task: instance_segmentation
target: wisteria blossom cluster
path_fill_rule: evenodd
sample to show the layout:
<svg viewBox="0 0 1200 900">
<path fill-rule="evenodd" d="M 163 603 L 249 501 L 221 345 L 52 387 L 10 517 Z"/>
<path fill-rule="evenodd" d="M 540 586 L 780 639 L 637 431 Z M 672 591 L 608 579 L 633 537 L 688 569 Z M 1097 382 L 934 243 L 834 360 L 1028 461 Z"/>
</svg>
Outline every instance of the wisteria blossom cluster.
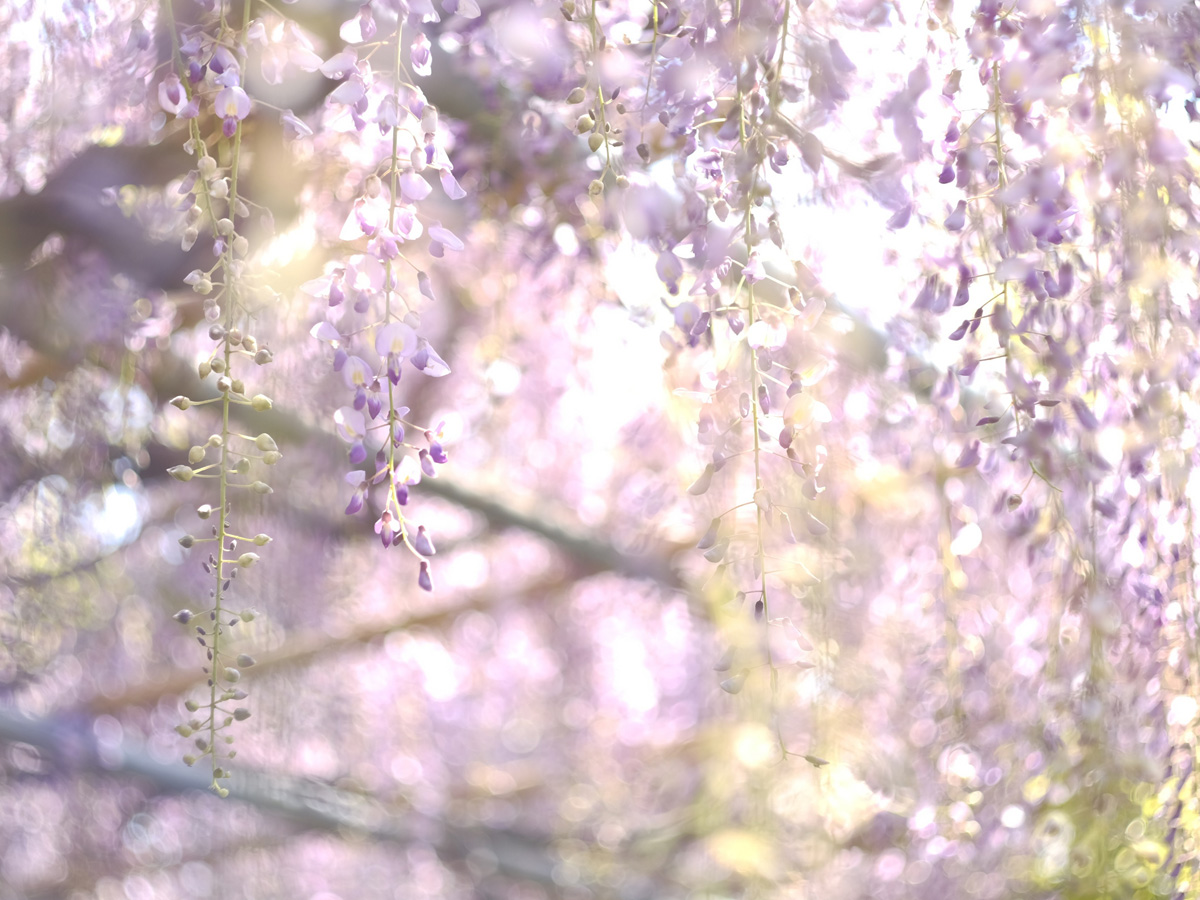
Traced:
<svg viewBox="0 0 1200 900">
<path fill-rule="evenodd" d="M 270 397 L 246 388 L 243 366 L 263 367 L 273 362 L 273 352 L 250 331 L 266 292 L 248 269 L 249 240 L 244 232 L 250 209 L 239 191 L 241 123 L 250 113 L 251 102 L 242 85 L 245 56 L 242 42 L 249 28 L 231 30 L 222 18 L 176 33 L 171 23 L 179 73 L 170 72 L 159 85 L 159 105 L 189 126 L 185 149 L 196 158 L 196 165 L 179 186 L 186 225 L 181 243 L 185 252 L 194 246 L 203 228 L 211 234 L 213 264 L 190 272 L 184 280 L 203 300 L 204 317 L 214 349 L 199 365 L 199 379 L 213 383 L 216 395 L 204 400 L 178 396 L 171 403 L 181 411 L 213 404 L 220 408 L 220 430 L 188 451 L 187 464 L 168 469 L 176 481 L 212 480 L 217 495 L 196 510 L 201 521 L 216 518 L 209 535 L 186 535 L 179 540 L 184 549 L 213 542 L 215 549 L 201 565 L 215 586 L 209 591 L 210 607 L 196 613 L 184 608 L 175 620 L 195 628 L 196 640 L 206 650 L 209 694 L 206 705 L 187 700 L 187 710 L 198 715 L 176 729 L 184 737 L 195 737 L 195 748 L 212 762 L 212 789 L 224 797 L 229 791 L 219 783 L 230 775 L 221 763 L 237 754 L 226 747 L 234 738 L 224 730 L 251 715 L 248 707 L 227 707 L 248 697 L 239 684 L 242 670 L 255 664 L 249 654 L 233 654 L 226 646 L 234 627 L 255 617 L 252 606 L 231 615 L 230 596 L 237 573 L 260 561 L 256 551 L 239 551 L 239 542 L 262 548 L 272 539 L 264 532 L 251 537 L 239 536 L 233 528 L 234 497 L 240 494 L 268 495 L 273 489 L 254 472 L 255 462 L 272 467 L 283 458 L 273 437 L 265 432 L 252 436 L 231 429 L 230 415 L 233 406 L 263 413 L 273 407 Z M 221 124 L 211 146 L 199 119 L 202 103 Z M 184 761 L 193 765 L 198 757 L 189 754 Z M 218 164 L 218 156 L 229 160 L 226 166 Z"/>
<path fill-rule="evenodd" d="M 0 432 L 0 538 L 18 549 L 0 567 L 0 640 L 2 683 L 45 728 L 0 718 L 4 798 L 91 765 L 120 767 L 123 737 L 169 732 L 182 695 L 189 762 L 218 795 L 271 804 L 230 779 L 233 733 L 256 701 L 249 770 L 287 765 L 306 825 L 407 845 L 373 857 L 342 838 L 274 865 L 221 859 L 228 846 L 270 855 L 276 836 L 252 823 L 198 864 L 142 822 L 151 804 L 111 803 L 127 864 L 127 896 L 149 896 L 150 873 L 182 872 L 163 895 L 204 894 L 207 865 L 247 895 L 366 896 L 381 873 L 426 896 L 741 896 L 1194 897 L 1197 892 L 1197 444 L 1200 12 L 1181 2 L 809 2 L 805 0 L 358 0 L 351 2 L 114 1 L 0 7 L 0 337 L 7 431 Z M 25 877 L 54 855 L 0 806 L 0 875 L 33 897 L 66 889 Z M 83 708 L 96 752 L 26 753 L 69 732 Z M 206 658 L 184 677 L 182 645 Z M 278 885 L 238 879 L 270 868 Z"/>
</svg>

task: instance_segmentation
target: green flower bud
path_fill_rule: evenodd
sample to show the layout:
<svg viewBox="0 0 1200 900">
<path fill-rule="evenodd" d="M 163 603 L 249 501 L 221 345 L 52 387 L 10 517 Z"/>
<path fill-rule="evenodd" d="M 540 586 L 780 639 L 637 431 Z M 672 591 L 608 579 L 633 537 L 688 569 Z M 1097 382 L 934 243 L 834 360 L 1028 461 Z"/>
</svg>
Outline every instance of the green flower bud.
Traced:
<svg viewBox="0 0 1200 900">
<path fill-rule="evenodd" d="M 257 610 L 253 608 L 245 608 L 239 614 L 241 619 L 246 622 L 251 622 L 257 617 Z"/>
<path fill-rule="evenodd" d="M 573 104 L 577 104 L 583 102 L 586 95 L 584 89 L 581 87 L 575 87 L 569 94 L 566 102 Z"/>
<path fill-rule="evenodd" d="M 248 353 L 255 353 L 258 349 L 256 337 L 247 334 L 242 340 L 242 346 Z"/>
<path fill-rule="evenodd" d="M 595 122 L 591 115 L 585 113 L 578 118 L 575 127 L 576 133 L 581 134 L 591 131 L 595 124 Z"/>
<path fill-rule="evenodd" d="M 572 21 L 576 10 L 576 5 L 574 0 L 564 0 L 561 6 L 560 10 L 562 14 L 567 21 Z"/>
<path fill-rule="evenodd" d="M 224 680 L 231 683 L 235 683 L 240 680 L 241 674 L 239 670 L 233 667 L 226 667 L 223 672 L 223 676 Z"/>
<path fill-rule="evenodd" d="M 282 454 L 277 451 L 269 451 L 263 455 L 264 464 L 269 465 L 274 465 L 282 459 Z"/>
<path fill-rule="evenodd" d="M 195 756 L 188 754 L 190 755 L 185 755 L 182 759 L 185 764 L 190 767 L 194 765 L 197 760 Z"/>
<path fill-rule="evenodd" d="M 258 449 L 264 451 L 273 451 L 278 450 L 276 443 L 271 435 L 265 432 L 258 435 L 255 439 L 255 444 Z"/>
<path fill-rule="evenodd" d="M 271 409 L 273 405 L 272 401 L 267 396 L 260 394 L 256 394 L 251 400 L 251 406 L 256 411 L 266 411 Z"/>
<path fill-rule="evenodd" d="M 172 405 L 181 410 L 187 410 L 192 404 L 191 400 L 184 396 L 180 395 L 173 398 L 170 402 Z"/>
<path fill-rule="evenodd" d="M 200 737 L 195 740 L 194 744 L 199 751 L 204 752 L 208 751 L 209 745 L 207 739 L 203 737 Z"/>
<path fill-rule="evenodd" d="M 590 182 L 588 190 L 589 195 L 596 196 L 602 193 L 604 188 L 603 181 L 599 179 L 595 179 Z"/>
<path fill-rule="evenodd" d="M 231 382 L 231 388 L 234 394 L 244 394 L 244 385 L 241 379 L 233 379 Z"/>
<path fill-rule="evenodd" d="M 258 561 L 260 558 L 256 553 L 248 552 L 240 556 L 237 561 L 237 565 L 242 568 L 248 568 Z"/>
<path fill-rule="evenodd" d="M 186 709 L 191 712 L 198 711 L 199 705 L 195 700 L 189 700 L 184 703 Z"/>
<path fill-rule="evenodd" d="M 213 282 L 206 276 L 198 280 L 193 286 L 193 291 L 199 295 L 206 296 L 212 292 L 213 288 Z"/>
<path fill-rule="evenodd" d="M 211 363 L 208 361 L 203 361 L 199 364 L 198 371 L 199 376 L 202 380 L 208 377 L 212 370 Z"/>
<path fill-rule="evenodd" d="M 174 730 L 182 737 L 186 738 L 191 736 L 194 733 L 192 729 L 186 725 L 176 725 Z"/>
<path fill-rule="evenodd" d="M 588 143 L 589 149 L 593 152 L 599 150 L 604 143 L 604 137 L 598 133 L 592 133 L 588 139 Z"/>
<path fill-rule="evenodd" d="M 617 187 L 623 189 L 629 187 L 629 181 L 627 177 L 623 175 L 621 175 L 616 178 L 616 183 Z"/>
<path fill-rule="evenodd" d="M 227 337 L 231 345 L 236 346 L 242 342 L 242 336 L 240 330 L 236 327 L 229 330 Z"/>
<path fill-rule="evenodd" d="M 264 533 L 258 533 L 253 539 L 253 543 L 258 546 L 263 546 L 272 541 L 272 538 L 268 535 Z"/>
<path fill-rule="evenodd" d="M 273 493 L 273 489 L 268 485 L 261 481 L 256 481 L 251 485 L 251 489 L 256 493 L 261 495 L 265 495 Z"/>
<path fill-rule="evenodd" d="M 250 469 L 250 461 L 245 458 L 240 458 L 233 466 L 231 470 L 236 474 L 241 475 L 247 475 Z"/>
<path fill-rule="evenodd" d="M 219 798 L 224 799 L 229 796 L 229 789 L 222 787 L 216 787 L 215 792 Z"/>
<path fill-rule="evenodd" d="M 205 454 L 205 448 L 201 446 L 194 446 L 189 449 L 188 458 L 189 464 L 196 465 L 203 461 Z"/>
<path fill-rule="evenodd" d="M 183 482 L 188 482 L 194 477 L 194 471 L 191 467 L 182 465 L 172 466 L 167 470 L 168 474 L 177 480 Z"/>
<path fill-rule="evenodd" d="M 179 538 L 178 542 L 184 549 L 189 549 L 195 544 L 195 536 L 188 534 L 186 534 Z"/>
<path fill-rule="evenodd" d="M 217 356 L 216 358 L 212 359 L 210 363 L 212 371 L 214 371 L 219 374 L 223 374 L 226 368 L 224 360 Z"/>
</svg>

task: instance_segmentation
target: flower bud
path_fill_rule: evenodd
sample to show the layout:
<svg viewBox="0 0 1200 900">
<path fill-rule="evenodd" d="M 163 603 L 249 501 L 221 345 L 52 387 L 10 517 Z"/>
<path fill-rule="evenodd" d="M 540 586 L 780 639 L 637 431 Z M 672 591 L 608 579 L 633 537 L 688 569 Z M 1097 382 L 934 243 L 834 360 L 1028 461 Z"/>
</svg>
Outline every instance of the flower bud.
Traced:
<svg viewBox="0 0 1200 900">
<path fill-rule="evenodd" d="M 575 127 L 576 133 L 581 134 L 591 131 L 595 124 L 595 122 L 591 115 L 585 113 L 578 118 Z"/>
<path fill-rule="evenodd" d="M 197 508 L 197 514 L 200 519 L 208 519 L 212 512 L 212 507 L 208 504 L 203 504 Z"/>
<path fill-rule="evenodd" d="M 244 394 L 244 384 L 241 379 L 235 379 L 237 378 L 231 380 L 231 390 L 237 394 Z"/>
<path fill-rule="evenodd" d="M 207 155 L 202 157 L 198 161 L 197 168 L 200 175 L 207 180 L 213 177 L 217 168 L 216 160 L 212 157 Z"/>
<path fill-rule="evenodd" d="M 273 405 L 272 401 L 266 396 L 261 394 L 257 394 L 252 398 L 251 403 L 252 408 L 256 411 L 266 411 L 271 409 Z"/>
<path fill-rule="evenodd" d="M 616 179 L 616 183 L 617 187 L 623 189 L 629 187 L 629 182 L 628 178 L 624 175 L 619 175 Z"/>
<path fill-rule="evenodd" d="M 181 249 L 185 252 L 190 251 L 198 239 L 199 233 L 197 227 L 190 226 L 185 229 L 181 242 Z"/>
<path fill-rule="evenodd" d="M 240 680 L 241 674 L 239 670 L 233 667 L 226 667 L 223 672 L 223 676 L 224 680 L 231 683 L 235 683 Z"/>
<path fill-rule="evenodd" d="M 224 393 L 229 392 L 232 386 L 231 380 L 227 376 L 223 376 L 217 380 L 217 388 L 219 392 Z"/>
<path fill-rule="evenodd" d="M 364 184 L 364 192 L 366 196 L 372 199 L 379 197 L 382 191 L 382 184 L 381 180 L 378 176 L 373 174 L 367 178 Z"/>
<path fill-rule="evenodd" d="M 224 442 L 223 437 L 219 434 L 214 433 L 207 439 L 206 446 L 209 446 L 219 448 L 223 446 Z"/>
<path fill-rule="evenodd" d="M 186 709 L 190 712 L 195 712 L 199 709 L 199 704 L 193 700 L 187 700 L 184 705 Z"/>
<path fill-rule="evenodd" d="M 168 468 L 167 473 L 180 482 L 187 482 L 191 480 L 195 474 L 193 469 L 190 466 L 179 465 Z"/>
<path fill-rule="evenodd" d="M 198 367 L 198 373 L 201 380 L 206 379 L 212 370 L 211 363 L 207 360 L 201 362 Z"/>
<path fill-rule="evenodd" d="M 241 458 L 233 465 L 232 470 L 235 474 L 242 475 L 248 474 L 250 468 L 250 464 L 249 460 L 245 458 Z"/>
<path fill-rule="evenodd" d="M 181 410 L 187 410 L 191 405 L 191 400 L 184 396 L 180 395 L 173 398 L 170 402 L 172 405 Z"/>
<path fill-rule="evenodd" d="M 253 543 L 258 546 L 263 546 L 272 541 L 272 538 L 268 535 L 264 533 L 258 533 L 253 539 Z"/>
<path fill-rule="evenodd" d="M 234 231 L 235 226 L 232 220 L 227 217 L 225 217 L 218 220 L 215 224 L 216 231 L 223 236 L 231 235 Z"/>
<path fill-rule="evenodd" d="M 603 181 L 599 179 L 595 179 L 589 184 L 588 193 L 592 196 L 599 196 L 603 191 Z"/>
<path fill-rule="evenodd" d="M 198 446 L 194 446 L 189 449 L 188 458 L 189 464 L 196 465 L 203 461 L 205 455 L 205 451 L 204 447 Z"/>
<path fill-rule="evenodd" d="M 214 324 L 210 326 L 208 333 L 210 338 L 214 341 L 220 341 L 225 338 L 226 332 L 222 325 Z"/>
<path fill-rule="evenodd" d="M 241 619 L 246 622 L 251 622 L 257 617 L 257 611 L 253 608 L 245 608 L 239 614 Z"/>
<path fill-rule="evenodd" d="M 583 102 L 586 95 L 584 89 L 581 87 L 575 87 L 568 95 L 566 102 L 573 104 L 577 104 Z"/>
<path fill-rule="evenodd" d="M 209 191 L 212 197 L 216 199 L 225 199 L 229 193 L 229 183 L 224 177 L 211 182 L 209 186 Z"/>
<path fill-rule="evenodd" d="M 194 733 L 193 730 L 186 725 L 176 725 L 174 730 L 181 736 L 185 738 L 190 737 Z"/>
<path fill-rule="evenodd" d="M 277 451 L 269 451 L 263 454 L 263 460 L 266 465 L 276 465 L 282 458 L 282 454 Z"/>
<path fill-rule="evenodd" d="M 223 374 L 226 369 L 226 365 L 222 357 L 215 357 L 210 362 L 210 369 L 218 374 Z"/>
<path fill-rule="evenodd" d="M 238 256 L 246 256 L 249 251 L 249 245 L 248 240 L 244 235 L 239 235 L 234 238 L 232 245 L 234 254 Z"/>
<path fill-rule="evenodd" d="M 604 136 L 598 133 L 592 133 L 588 139 L 588 143 L 589 149 L 593 152 L 597 151 L 604 143 Z"/>
<path fill-rule="evenodd" d="M 243 707 L 234 709 L 233 718 L 238 721 L 244 721 L 249 718 L 251 714 L 249 710 Z"/>
<path fill-rule="evenodd" d="M 255 438 L 255 444 L 258 449 L 264 451 L 270 451 L 278 449 L 275 441 L 270 434 L 263 432 Z"/>
<path fill-rule="evenodd" d="M 267 484 L 261 481 L 256 481 L 251 485 L 251 489 L 256 493 L 261 495 L 265 495 L 273 493 L 273 489 Z"/>
<path fill-rule="evenodd" d="M 186 766 L 193 766 L 197 760 L 195 756 L 188 754 L 190 755 L 185 755 L 182 759 Z"/>
<path fill-rule="evenodd" d="M 561 5 L 560 10 L 564 18 L 568 21 L 572 21 L 576 10 L 576 5 L 574 0 L 565 0 Z"/>
<path fill-rule="evenodd" d="M 233 327 L 235 328 L 230 329 L 227 335 L 228 340 L 231 345 L 236 346 L 242 342 L 242 335 L 239 328 Z"/>
<path fill-rule="evenodd" d="M 255 353 L 258 349 L 256 337 L 250 335 L 246 335 L 241 342 L 243 348 L 250 353 Z"/>
<path fill-rule="evenodd" d="M 256 660 L 248 654 L 242 653 L 237 658 L 237 665 L 242 668 L 250 668 L 256 664 Z"/>
<path fill-rule="evenodd" d="M 273 356 L 270 350 L 264 348 L 257 351 L 254 356 L 254 362 L 260 366 L 265 365 L 271 362 L 273 358 Z"/>
<path fill-rule="evenodd" d="M 195 536 L 188 534 L 186 534 L 179 538 L 178 542 L 184 549 L 189 549 L 195 544 Z"/>
<path fill-rule="evenodd" d="M 174 614 L 173 618 L 182 624 L 186 624 L 194 617 L 194 613 L 187 609 L 183 609 Z"/>
</svg>

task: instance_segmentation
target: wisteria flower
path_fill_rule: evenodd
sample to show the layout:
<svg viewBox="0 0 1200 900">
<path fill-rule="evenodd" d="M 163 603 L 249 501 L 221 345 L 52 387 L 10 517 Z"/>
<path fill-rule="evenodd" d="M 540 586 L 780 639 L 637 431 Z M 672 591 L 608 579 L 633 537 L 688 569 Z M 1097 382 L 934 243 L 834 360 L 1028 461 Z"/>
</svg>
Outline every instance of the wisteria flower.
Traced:
<svg viewBox="0 0 1200 900">
<path fill-rule="evenodd" d="M 236 131 L 238 122 L 246 118 L 251 110 L 251 101 L 244 89 L 236 85 L 223 88 L 216 96 L 214 103 L 214 109 L 217 115 L 223 118 L 223 132 L 226 137 L 232 137 Z"/>
<path fill-rule="evenodd" d="M 159 103 L 163 110 L 174 115 L 178 116 L 187 103 L 188 97 L 177 74 L 171 73 L 159 84 L 158 93 Z"/>
<path fill-rule="evenodd" d="M 410 59 L 415 74 L 422 77 L 428 77 L 431 73 L 431 64 L 432 60 L 431 47 L 429 40 L 423 33 L 419 33 L 412 43 Z"/>
</svg>

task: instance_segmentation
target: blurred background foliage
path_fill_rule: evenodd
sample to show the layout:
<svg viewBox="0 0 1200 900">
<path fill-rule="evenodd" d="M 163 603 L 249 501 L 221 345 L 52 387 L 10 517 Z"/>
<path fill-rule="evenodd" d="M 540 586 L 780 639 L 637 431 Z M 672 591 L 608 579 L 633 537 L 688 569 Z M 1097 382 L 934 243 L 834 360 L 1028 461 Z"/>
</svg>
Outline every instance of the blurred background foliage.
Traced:
<svg viewBox="0 0 1200 900">
<path fill-rule="evenodd" d="M 181 702 L 205 683 L 193 635 L 171 618 L 208 589 L 198 561 L 179 546 L 207 495 L 166 475 L 215 429 L 213 418 L 169 406 L 173 395 L 206 396 L 195 366 L 210 351 L 200 303 L 181 281 L 209 248 L 179 249 L 173 207 L 189 162 L 178 129 L 154 115 L 155 71 L 170 54 L 155 3 L 14 3 L 0 11 L 0 791 L 0 898 L 510 898 L 822 897 L 1137 898 L 1194 896 L 1196 623 L 1190 378 L 1193 271 L 1106 318 L 1160 329 L 1151 301 L 1180 308 L 1158 343 L 1111 351 L 1096 389 L 1136 393 L 1137 414 L 1116 426 L 1124 502 L 1101 519 L 1081 442 L 1050 483 L 993 456 L 981 467 L 956 464 L 968 425 L 987 413 L 995 385 L 954 386 L 940 322 L 908 307 L 934 257 L 910 232 L 890 232 L 901 129 L 825 111 L 806 122 L 836 147 L 780 190 L 782 215 L 801 210 L 795 270 L 763 285 L 763 302 L 783 307 L 789 283 L 827 303 L 824 317 L 798 344 L 818 369 L 811 391 L 832 414 L 819 433 L 825 493 L 814 500 L 779 458 L 780 498 L 819 517 L 773 560 L 786 593 L 767 624 L 757 621 L 735 565 L 711 566 L 694 546 L 710 518 L 752 498 L 754 481 L 741 469 L 698 499 L 687 492 L 708 458 L 696 439 L 697 387 L 713 364 L 687 346 L 650 257 L 630 251 L 624 224 L 640 204 L 669 220 L 690 202 L 664 184 L 685 168 L 669 130 L 656 132 L 643 193 L 589 198 L 590 169 L 565 98 L 577 60 L 558 3 L 485 4 L 481 24 L 435 46 L 434 75 L 421 84 L 452 128 L 454 163 L 472 199 L 436 211 L 469 245 L 453 260 L 426 259 L 439 300 L 422 310 L 422 327 L 454 370 L 447 379 L 404 378 L 413 420 L 448 423 L 449 465 L 414 489 L 414 516 L 437 536 L 436 592 L 418 591 L 413 558 L 380 547 L 367 518 L 345 516 L 345 449 L 328 424 L 345 390 L 310 332 L 323 304 L 299 289 L 344 251 L 336 236 L 362 181 L 352 133 L 288 142 L 274 117 L 257 111 L 246 123 L 247 195 L 271 213 L 251 234 L 270 299 L 257 314 L 276 359 L 259 377 L 276 406 L 245 427 L 270 432 L 284 455 L 271 496 L 238 503 L 235 525 L 275 540 L 234 585 L 234 603 L 256 610 L 237 647 L 257 657 L 228 800 L 204 792 L 208 779 L 181 764 Z M 873 109 L 901 88 L 918 58 L 961 68 L 967 8 L 849 1 L 790 5 L 796 45 L 822 47 L 834 31 L 859 52 L 858 101 Z M 1191 207 L 1155 176 L 1152 139 L 1089 147 L 1097 169 L 1126 152 L 1143 181 L 1127 185 L 1122 252 L 1184 269 Z M 1192 5 L 1103 4 L 1106 21 L 1147 25 L 1107 43 L 1148 66 L 1189 57 Z M 358 4 L 300 0 L 285 9 L 329 56 Z M 334 83 L 318 75 L 253 88 L 255 99 L 318 118 Z M 924 157 L 904 184 L 933 183 L 942 161 Z M 1167 225 L 1139 212 L 1138 197 L 1161 197 Z M 604 6 L 645 24 L 649 3 Z M 861 270 L 872 270 L 877 296 L 852 293 Z M 941 212 L 917 217 L 942 241 Z M 1008 10 L 1033 17 L 1054 5 L 1025 3 Z M 1111 76 L 1109 107 L 1131 103 Z M 1146 393 L 1176 378 L 1170 403 Z M 799 83 L 823 71 L 805 56 Z M 179 0 L 183 22 L 201 5 Z"/>
</svg>

